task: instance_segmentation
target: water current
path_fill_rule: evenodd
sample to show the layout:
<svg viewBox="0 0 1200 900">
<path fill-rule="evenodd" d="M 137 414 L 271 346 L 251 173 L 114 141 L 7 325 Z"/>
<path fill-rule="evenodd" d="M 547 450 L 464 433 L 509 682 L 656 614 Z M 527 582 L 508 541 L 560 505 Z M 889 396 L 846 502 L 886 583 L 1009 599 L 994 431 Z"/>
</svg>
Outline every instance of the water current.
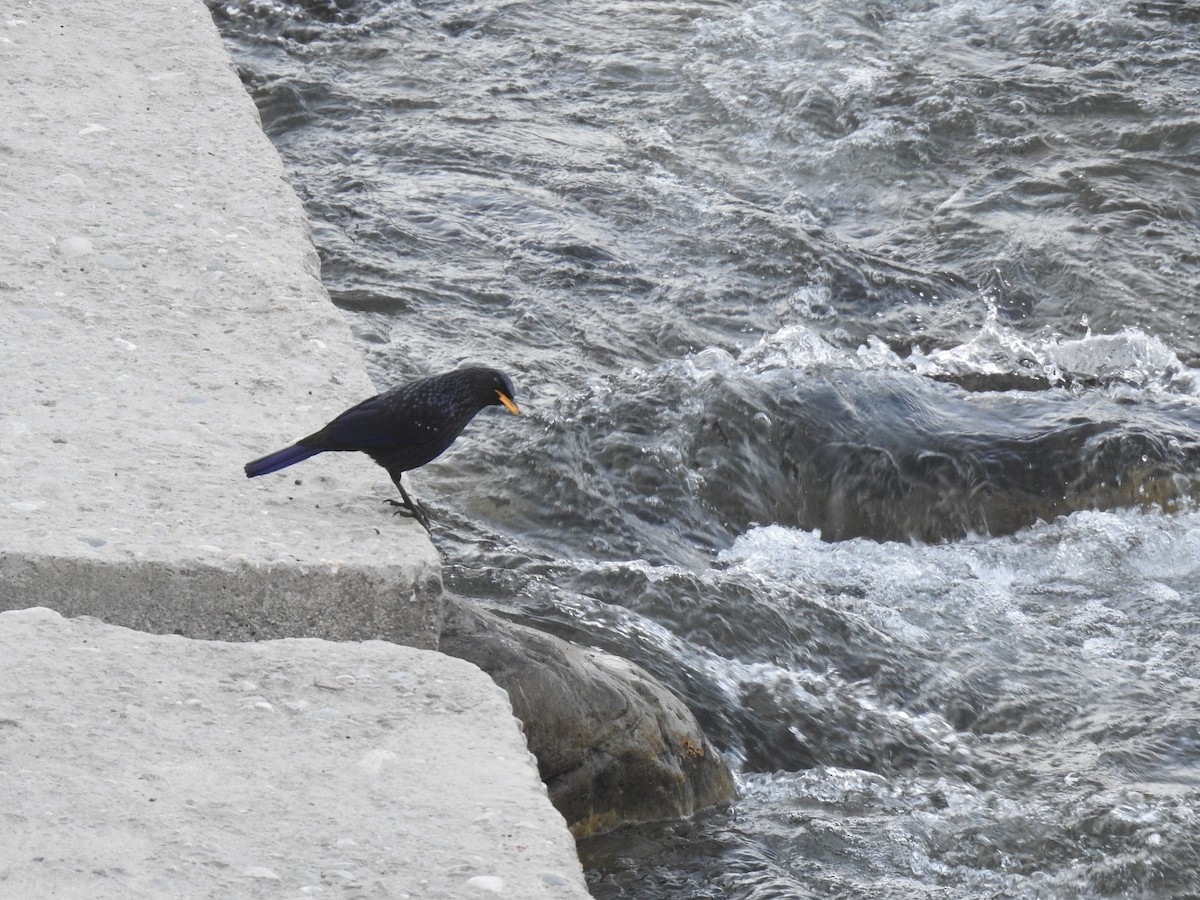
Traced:
<svg viewBox="0 0 1200 900">
<path fill-rule="evenodd" d="M 661 0 L 208 0 L 311 218 L 329 292 L 347 315 L 378 385 L 479 360 L 511 372 L 525 416 L 480 416 L 448 455 L 411 477 L 433 512 L 449 589 L 539 628 L 634 659 L 683 695 L 738 775 L 739 803 L 683 823 L 632 828 L 580 845 L 596 898 L 1200 897 L 1200 882 L 1200 213 L 1200 9 L 1193 0 Z"/>
</svg>

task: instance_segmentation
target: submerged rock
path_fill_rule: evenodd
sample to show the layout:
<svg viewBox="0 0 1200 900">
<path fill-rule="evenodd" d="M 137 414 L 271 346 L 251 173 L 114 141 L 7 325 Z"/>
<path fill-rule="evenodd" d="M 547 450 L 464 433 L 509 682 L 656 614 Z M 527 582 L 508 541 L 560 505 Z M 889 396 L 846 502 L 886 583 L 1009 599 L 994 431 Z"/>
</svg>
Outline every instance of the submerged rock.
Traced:
<svg viewBox="0 0 1200 900">
<path fill-rule="evenodd" d="M 710 806 L 732 802 L 735 796 L 732 775 L 723 759 L 703 734 L 692 713 L 678 697 L 639 666 L 604 652 L 579 648 L 563 640 L 505 620 L 448 596 L 440 648 L 443 652 L 475 663 L 506 689 L 553 802 L 577 838 L 598 834 L 625 824 L 684 817 Z"/>
</svg>

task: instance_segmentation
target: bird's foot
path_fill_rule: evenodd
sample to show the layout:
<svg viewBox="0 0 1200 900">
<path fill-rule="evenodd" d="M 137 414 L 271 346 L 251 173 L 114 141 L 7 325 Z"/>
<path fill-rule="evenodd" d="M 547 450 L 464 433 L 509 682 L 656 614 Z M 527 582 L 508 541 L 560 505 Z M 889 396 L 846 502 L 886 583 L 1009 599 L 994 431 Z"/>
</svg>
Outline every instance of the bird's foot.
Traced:
<svg viewBox="0 0 1200 900">
<path fill-rule="evenodd" d="M 405 515 L 413 517 L 426 531 L 431 533 L 430 519 L 428 513 L 423 504 L 417 503 L 405 503 L 391 498 L 387 498 L 383 501 L 391 506 L 400 507 L 392 515 Z"/>
</svg>

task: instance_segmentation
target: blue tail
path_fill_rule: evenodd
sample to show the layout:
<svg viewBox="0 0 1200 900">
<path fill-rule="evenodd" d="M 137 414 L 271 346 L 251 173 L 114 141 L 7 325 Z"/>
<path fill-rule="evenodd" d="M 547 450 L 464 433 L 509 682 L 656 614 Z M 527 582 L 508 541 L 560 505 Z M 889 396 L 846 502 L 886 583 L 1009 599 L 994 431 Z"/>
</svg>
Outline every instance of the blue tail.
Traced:
<svg viewBox="0 0 1200 900">
<path fill-rule="evenodd" d="M 254 477 L 274 472 L 292 465 L 322 452 L 321 449 L 295 444 L 247 463 L 244 468 L 247 477 Z"/>
</svg>

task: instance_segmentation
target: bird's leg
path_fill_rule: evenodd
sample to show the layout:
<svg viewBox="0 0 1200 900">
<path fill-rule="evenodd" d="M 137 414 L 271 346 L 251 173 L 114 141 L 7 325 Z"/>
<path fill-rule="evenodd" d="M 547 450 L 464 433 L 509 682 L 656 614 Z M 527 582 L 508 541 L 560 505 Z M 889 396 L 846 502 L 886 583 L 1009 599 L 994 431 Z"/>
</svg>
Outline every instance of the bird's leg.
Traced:
<svg viewBox="0 0 1200 900">
<path fill-rule="evenodd" d="M 427 531 L 431 532 L 428 514 L 422 504 L 412 500 L 406 491 L 401 481 L 401 473 L 392 475 L 392 479 L 399 491 L 403 500 L 403 504 L 390 498 L 385 501 L 394 506 L 405 506 L 407 510 Z M 403 512 L 398 510 L 394 515 L 399 515 Z"/>
</svg>

